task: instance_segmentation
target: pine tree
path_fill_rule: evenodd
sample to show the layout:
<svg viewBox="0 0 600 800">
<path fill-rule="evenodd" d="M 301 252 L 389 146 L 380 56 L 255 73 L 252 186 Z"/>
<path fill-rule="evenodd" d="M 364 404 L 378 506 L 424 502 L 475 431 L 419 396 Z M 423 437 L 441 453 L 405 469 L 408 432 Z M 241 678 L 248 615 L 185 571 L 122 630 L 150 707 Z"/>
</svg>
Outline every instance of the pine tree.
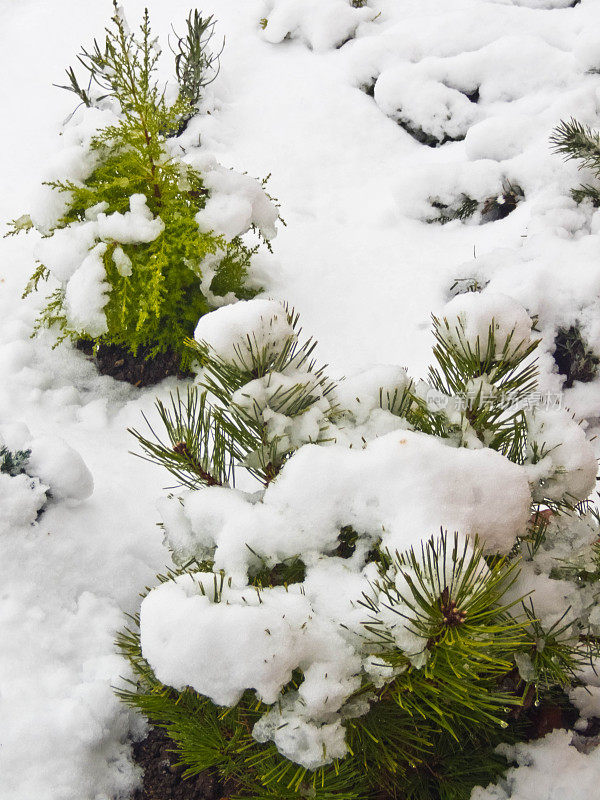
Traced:
<svg viewBox="0 0 600 800">
<path fill-rule="evenodd" d="M 179 690 L 160 682 L 142 650 L 143 621 L 136 615 L 117 642 L 134 669 L 134 680 L 119 691 L 120 697 L 169 733 L 190 776 L 209 768 L 216 769 L 230 793 L 249 798 L 296 798 L 308 795 L 321 800 L 363 800 L 382 796 L 407 800 L 468 800 L 473 786 L 494 780 L 506 765 L 494 750 L 498 743 L 524 738 L 524 719 L 531 704 L 577 683 L 577 674 L 585 659 L 598 656 L 598 640 L 588 616 L 600 596 L 597 550 L 588 544 L 598 536 L 598 524 L 588 506 L 567 495 L 535 500 L 535 493 L 528 535 L 516 540 L 508 556 L 487 552 L 480 541 L 443 531 L 405 552 L 389 552 L 376 544 L 362 557 L 375 574 L 368 591 L 354 601 L 364 609 L 359 648 L 371 667 L 361 672 L 358 685 L 340 710 L 348 754 L 331 759 L 324 750 L 322 764 L 312 769 L 285 756 L 264 733 L 266 718 L 280 719 L 280 728 L 295 724 L 291 715 L 306 676 L 297 668 L 274 707 L 259 701 L 250 688 L 234 706 L 222 708 L 190 687 Z M 175 394 L 170 405 L 156 404 L 165 433 L 133 431 L 146 457 L 165 467 L 189 491 L 232 491 L 237 470 L 246 469 L 263 488 L 251 500 L 256 504 L 285 471 L 292 454 L 308 441 L 325 446 L 348 425 L 349 413 L 337 407 L 335 385 L 313 361 L 314 341 L 300 342 L 297 314 L 267 301 L 247 332 L 225 347 L 216 335 L 190 344 L 202 364 L 200 386 L 191 387 L 186 400 Z M 457 321 L 434 317 L 436 366 L 431 367 L 428 384 L 408 380 L 403 391 L 380 390 L 380 410 L 418 431 L 441 438 L 458 447 L 491 447 L 518 464 L 531 464 L 542 449 L 525 410 L 504 404 L 506 394 L 518 405 L 536 390 L 536 365 L 531 357 L 538 343 L 523 336 L 523 323 L 504 334 L 493 317 L 484 340 L 474 336 L 461 314 Z M 551 579 L 548 563 L 562 529 L 581 527 L 580 539 L 592 553 L 584 564 L 560 562 L 585 578 L 586 608 L 576 617 L 569 609 L 551 626 L 537 618 L 534 598 L 520 597 L 520 560 Z M 300 557 L 285 559 L 255 553 L 254 567 L 248 571 L 248 588 L 262 605 L 275 590 L 302 597 L 307 566 Z M 206 551 L 184 561 L 173 552 L 180 567 L 159 578 L 160 585 L 193 586 L 196 593 L 229 606 L 232 582 Z M 320 558 L 357 559 L 360 536 L 350 525 L 340 529 L 336 549 L 323 552 Z M 308 437 L 299 422 L 312 413 L 317 434 Z M 470 393 L 470 405 L 454 408 L 454 399 Z M 430 391 L 445 399 L 440 407 L 431 407 Z M 550 479 L 539 490 L 549 491 Z"/>
</svg>

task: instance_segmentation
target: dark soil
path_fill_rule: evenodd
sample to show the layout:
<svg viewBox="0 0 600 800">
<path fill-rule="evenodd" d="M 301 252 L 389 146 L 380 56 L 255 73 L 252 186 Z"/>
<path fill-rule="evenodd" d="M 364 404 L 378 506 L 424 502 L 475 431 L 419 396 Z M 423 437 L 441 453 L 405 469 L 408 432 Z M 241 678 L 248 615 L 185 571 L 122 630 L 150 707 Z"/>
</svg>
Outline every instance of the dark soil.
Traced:
<svg viewBox="0 0 600 800">
<path fill-rule="evenodd" d="M 190 377 L 191 373 L 180 370 L 180 355 L 171 351 L 167 351 L 152 358 L 148 358 L 148 348 L 139 348 L 136 356 L 126 349 L 116 345 L 100 345 L 94 357 L 93 350 L 94 343 L 88 340 L 78 340 L 75 347 L 87 355 L 95 364 L 100 374 L 108 375 L 118 380 L 127 382 L 138 387 L 142 387 L 155 384 L 170 376 L 175 376 L 181 378 Z"/>
<path fill-rule="evenodd" d="M 207 771 L 188 779 L 183 779 L 184 766 L 177 766 L 177 757 L 173 752 L 174 744 L 167 734 L 155 727 L 144 740 L 134 745 L 133 752 L 135 761 L 144 771 L 142 787 L 133 794 L 132 800 L 225 800 L 228 793 L 214 772 Z"/>
</svg>

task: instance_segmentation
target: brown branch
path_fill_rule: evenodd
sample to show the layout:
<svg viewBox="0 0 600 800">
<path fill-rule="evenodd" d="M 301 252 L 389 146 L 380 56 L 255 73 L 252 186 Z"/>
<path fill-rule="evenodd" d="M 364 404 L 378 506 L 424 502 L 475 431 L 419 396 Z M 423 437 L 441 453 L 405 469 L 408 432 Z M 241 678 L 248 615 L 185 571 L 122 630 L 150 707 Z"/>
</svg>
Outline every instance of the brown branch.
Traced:
<svg viewBox="0 0 600 800">
<path fill-rule="evenodd" d="M 181 441 L 173 445 L 173 451 L 180 456 L 184 457 L 201 479 L 209 486 L 223 486 L 222 482 L 217 479 L 205 470 L 201 465 L 198 460 L 192 456 L 186 443 Z"/>
</svg>

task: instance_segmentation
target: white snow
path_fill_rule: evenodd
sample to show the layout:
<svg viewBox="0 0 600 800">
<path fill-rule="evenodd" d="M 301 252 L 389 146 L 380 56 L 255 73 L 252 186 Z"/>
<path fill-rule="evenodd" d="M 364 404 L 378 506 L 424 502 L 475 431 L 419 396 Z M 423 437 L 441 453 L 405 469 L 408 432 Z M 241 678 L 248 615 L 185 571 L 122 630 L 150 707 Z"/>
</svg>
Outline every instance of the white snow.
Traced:
<svg viewBox="0 0 600 800">
<path fill-rule="evenodd" d="M 27 468 L 30 475 L 39 477 L 42 482 L 47 483 L 51 490 L 53 498 L 78 501 L 84 500 L 91 496 L 93 489 L 93 477 L 79 454 L 65 442 L 58 437 L 42 436 L 34 439 L 26 445 L 31 451 Z"/>
<path fill-rule="evenodd" d="M 39 481 L 23 474 L 14 477 L 4 474 L 0 474 L 0 500 L 2 511 L 2 517 L 0 521 L 0 533 L 8 533 L 16 527 L 26 526 L 34 523 L 40 510 L 46 501 L 46 492 L 48 487 Z"/>
<path fill-rule="evenodd" d="M 442 329 L 444 338 L 473 353 L 480 352 L 484 355 L 490 329 L 494 332 L 495 358 L 500 359 L 506 347 L 506 358 L 510 359 L 524 351 L 531 341 L 531 320 L 525 309 L 510 297 L 486 292 L 480 293 L 470 292 L 465 294 L 458 295 L 449 302 L 442 311 L 443 319 L 447 322 L 448 330 Z"/>
<path fill-rule="evenodd" d="M 268 241 L 276 237 L 277 231 L 278 209 L 268 196 L 260 182 L 249 176 L 221 166 L 215 160 L 200 156 L 195 158 L 189 156 L 187 160 L 203 174 L 203 184 L 211 192 L 204 208 L 195 215 L 199 228 L 203 232 L 213 231 L 224 236 L 227 241 L 248 232 L 254 225 Z"/>
<path fill-rule="evenodd" d="M 131 260 L 120 246 L 116 246 L 112 253 L 112 258 L 116 266 L 118 271 L 122 276 L 126 277 L 132 275 L 132 264 Z"/>
<path fill-rule="evenodd" d="M 106 271 L 103 258 L 107 248 L 106 244 L 102 243 L 95 246 L 83 260 L 68 282 L 65 291 L 65 308 L 67 321 L 71 329 L 88 334 L 92 337 L 98 337 L 107 332 L 108 328 L 105 314 L 103 310 L 109 299 L 110 285 L 106 279 Z"/>
<path fill-rule="evenodd" d="M 542 739 L 528 743 L 501 746 L 500 751 L 511 761 L 516 762 L 518 766 L 512 767 L 508 772 L 504 785 L 491 785 L 486 789 L 476 788 L 471 795 L 471 800 L 547 800 L 563 800 L 568 797 L 577 800 L 594 796 L 597 791 L 598 770 L 600 766 L 600 748 L 596 748 L 588 755 L 579 752 L 571 745 L 572 733 L 564 730 L 555 730 Z"/>
<path fill-rule="evenodd" d="M 101 211 L 97 216 L 97 224 L 98 236 L 102 239 L 126 244 L 137 243 L 147 243 L 156 239 L 164 229 L 164 224 L 160 217 L 154 218 L 151 211 L 147 206 L 147 198 L 141 194 L 134 194 L 129 198 L 130 210 L 124 214 L 116 212 L 107 215 Z"/>
<path fill-rule="evenodd" d="M 477 120 L 477 107 L 467 99 L 464 93 L 436 81 L 421 78 L 418 68 L 411 64 L 404 64 L 384 71 L 379 77 L 374 88 L 374 100 L 385 115 L 415 129 L 419 129 L 441 143 L 446 140 L 464 138 L 467 132 Z"/>
<path fill-rule="evenodd" d="M 339 46 L 354 35 L 361 22 L 372 20 L 375 15 L 371 8 L 355 8 L 346 0 L 269 0 L 269 9 L 264 18 L 265 22 L 263 35 L 266 41 L 274 44 L 279 43 L 288 38 L 299 38 L 315 51 L 322 51 Z"/>
<path fill-rule="evenodd" d="M 214 574 L 199 574 L 192 577 L 186 575 L 152 590 L 142 603 L 143 653 L 156 667 L 157 675 L 167 684 L 182 688 L 188 683 L 220 705 L 234 705 L 248 687 L 254 687 L 263 701 L 269 704 L 274 703 L 284 685 L 291 680 L 293 669 L 298 666 L 309 669 L 317 654 L 320 661 L 338 660 L 341 637 L 332 624 L 323 626 L 321 619 L 311 617 L 310 601 L 297 592 L 286 591 L 283 587 L 262 590 L 260 594 L 252 588 L 234 589 L 224 587 L 220 601 L 215 601 L 213 592 Z M 360 663 L 356 656 L 350 658 L 350 668 L 357 672 Z M 223 676 L 223 667 L 227 663 L 227 675 Z M 200 594 L 199 585 L 203 586 L 205 594 Z M 349 690 L 357 688 L 355 681 Z M 338 710 L 332 700 L 332 710 Z"/>
<path fill-rule="evenodd" d="M 50 270 L 59 281 L 64 282 L 68 281 L 76 270 L 83 262 L 94 243 L 96 235 L 96 227 L 88 222 L 73 223 L 66 228 L 57 230 L 51 235 L 38 241 L 35 252 L 36 258 Z"/>
<path fill-rule="evenodd" d="M 268 299 L 251 301 L 243 301 L 218 309 L 214 312 L 201 318 L 195 330 L 195 338 L 197 342 L 206 344 L 217 357 L 226 362 L 250 368 L 257 354 L 264 353 L 266 358 L 275 353 L 282 342 L 294 336 L 294 331 L 285 308 L 281 302 Z"/>
<path fill-rule="evenodd" d="M 253 552 L 282 559 L 297 555 L 309 557 L 335 548 L 339 528 L 348 524 L 374 542 L 380 540 L 391 552 L 402 551 L 443 529 L 473 536 L 477 533 L 490 550 L 507 552 L 529 519 L 531 498 L 526 471 L 491 450 L 458 450 L 429 436 L 408 431 L 393 431 L 370 442 L 364 449 L 350 449 L 345 445 L 326 447 L 305 444 L 289 461 L 278 480 L 267 488 L 261 503 L 217 487 L 198 492 L 189 491 L 162 504 L 167 540 L 182 561 L 214 551 L 215 565 L 239 581 L 245 582 L 246 570 L 254 561 Z"/>
<path fill-rule="evenodd" d="M 359 10 L 343 0 L 206 0 L 201 10 L 214 14 L 226 43 L 220 76 L 207 90 L 200 114 L 183 137 L 189 164 L 212 161 L 254 177 L 272 174 L 266 191 L 278 198 L 285 223 L 261 267 L 270 298 L 259 317 L 267 320 L 277 309 L 277 329 L 261 330 L 261 345 L 292 335 L 280 298 L 296 306 L 306 332 L 319 338 L 321 355 L 337 375 L 349 375 L 336 392 L 352 414 L 347 427 L 370 425 L 367 449 L 349 453 L 343 442 L 318 450 L 319 474 L 311 474 L 308 444 L 285 468 L 308 481 L 303 499 L 282 481 L 269 488 L 262 504 L 215 488 L 178 502 L 160 501 L 172 545 L 183 552 L 218 549 L 221 562 L 234 565 L 241 582 L 251 554 L 238 557 L 241 541 L 285 554 L 306 546 L 297 527 L 283 543 L 272 532 L 276 515 L 291 517 L 301 502 L 308 503 L 315 541 L 333 546 L 332 500 L 325 489 L 330 477 L 343 514 L 365 522 L 364 547 L 374 534 L 376 518 L 390 518 L 392 538 L 405 543 L 447 520 L 487 534 L 494 546 L 505 542 L 509 525 L 523 524 L 531 468 L 504 470 L 489 451 L 457 451 L 435 440 L 422 447 L 416 434 L 399 430 L 403 422 L 378 409 L 379 386 L 404 387 L 402 371 L 370 372 L 378 364 L 406 365 L 411 375 L 423 376 L 430 357 L 430 312 L 441 315 L 455 279 L 476 277 L 488 296 L 507 295 L 536 320 L 534 337 L 542 336 L 540 367 L 543 392 L 558 394 L 564 385 L 551 357 L 557 328 L 577 323 L 599 357 L 599 211 L 571 200 L 570 189 L 593 176 L 551 152 L 548 139 L 557 122 L 572 115 L 598 128 L 599 13 L 594 0 L 571 6 L 571 0 L 374 0 Z M 37 479 L 0 477 L 0 628 L 0 751 L 0 800 L 104 800 L 129 794 L 139 778 L 131 760 L 130 734 L 141 735 L 140 720 L 118 703 L 110 688 L 128 668 L 114 652 L 114 633 L 170 557 L 160 542 L 155 503 L 168 477 L 127 453 L 133 446 L 126 432 L 169 386 L 139 391 L 98 376 L 82 354 L 63 346 L 51 351 L 52 337 L 28 339 L 41 298 L 19 299 L 37 256 L 61 283 L 72 279 L 97 242 L 95 225 L 107 209 L 98 208 L 85 220 L 47 238 L 31 234 L 0 240 L 0 425 L 25 420 L 34 439 L 56 435 L 78 451 L 94 477 L 94 494 L 84 499 L 89 481 L 76 460 L 56 464 L 55 482 L 65 472 L 64 490 L 79 494 L 79 506 L 57 498 L 35 520 L 47 494 Z M 64 211 L 67 198 L 39 182 L 59 179 L 84 180 L 94 167 L 94 156 L 82 157 L 96 129 L 116 121 L 111 108 L 79 109 L 64 128 L 78 98 L 53 88 L 82 46 L 103 35 L 110 4 L 56 0 L 51 4 L 27 0 L 0 8 L 6 76 L 19 64 L 19 80 L 4 82 L 2 148 L 2 220 L 29 213 L 41 232 L 47 232 Z M 499 786 L 474 791 L 472 800 L 587 800 L 597 793 L 600 751 L 579 754 L 566 731 L 506 751 L 520 763 Z M 275 217 L 258 194 L 228 185 L 229 171 L 213 171 L 215 202 L 205 207 L 205 224 L 228 238 L 253 224 L 271 235 Z M 308 565 L 306 602 L 356 626 L 361 615 L 342 598 L 359 596 L 365 579 L 334 558 Z M 313 765 L 325 746 L 331 757 L 343 751 L 339 724 L 301 718 L 295 705 L 296 732 L 274 715 L 254 734 Z M 468 223 L 430 224 L 432 199 L 454 204 L 465 194 L 483 203 L 502 194 L 508 184 L 520 186 L 525 197 L 507 218 L 482 224 L 480 211 Z M 246 349 L 245 328 L 257 320 L 243 303 L 205 318 L 197 334 L 226 358 L 236 358 L 228 336 Z M 70 292 L 75 312 L 97 331 L 103 327 L 103 273 L 97 251 Z M 591 483 L 592 461 L 579 433 L 573 433 L 542 466 L 556 488 L 564 478 L 556 467 L 577 466 L 578 484 L 566 488 L 582 495 Z M 548 583 L 542 574 L 560 548 L 525 568 L 524 590 L 537 580 L 540 613 L 550 622 L 575 590 L 571 581 Z M 564 390 L 562 405 L 586 420 L 588 436 L 600 429 L 600 380 Z M 397 454 L 398 502 L 359 483 L 366 469 Z M 151 19 L 162 40 L 188 14 L 188 3 L 149 1 Z M 402 102 L 423 131 L 466 138 L 434 148 L 419 144 L 394 121 Z M 447 484 L 446 464 L 457 465 L 456 486 L 471 490 L 471 501 L 442 502 L 433 483 Z M 516 321 L 524 338 L 531 336 L 524 315 L 505 305 L 501 335 Z M 350 502 L 335 473 L 337 468 L 359 490 Z M 140 18 L 142 0 L 124 0 L 130 23 Z M 582 713 L 596 713 L 592 697 L 574 694 Z M 544 416 L 541 436 L 556 442 L 552 420 Z M 323 592 L 328 585 L 344 586 L 341 599 Z M 408 85 L 393 86 L 394 74 L 410 76 Z M 405 535 L 401 520 L 419 526 Z M 324 686 L 316 674 L 314 698 Z"/>
<path fill-rule="evenodd" d="M 569 497 L 574 503 L 586 499 L 592 492 L 595 486 L 598 465 L 592 445 L 587 439 L 583 429 L 573 422 L 572 416 L 564 409 L 545 410 L 538 408 L 528 414 L 528 456 L 532 459 L 534 444 L 541 459 L 530 467 L 531 480 L 539 482 L 539 488 L 534 491 L 534 498 L 540 500 L 544 498 L 558 500 Z"/>
</svg>

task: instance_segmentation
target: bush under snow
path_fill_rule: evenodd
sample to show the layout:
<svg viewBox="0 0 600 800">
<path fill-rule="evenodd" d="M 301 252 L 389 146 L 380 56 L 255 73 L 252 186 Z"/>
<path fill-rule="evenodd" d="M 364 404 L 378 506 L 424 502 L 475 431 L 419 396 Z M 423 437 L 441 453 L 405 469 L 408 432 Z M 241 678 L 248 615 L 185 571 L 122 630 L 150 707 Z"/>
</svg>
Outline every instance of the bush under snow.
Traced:
<svg viewBox="0 0 600 800">
<path fill-rule="evenodd" d="M 460 296 L 449 303 L 436 327 L 466 389 L 475 384 L 470 371 L 492 392 L 486 400 L 478 396 L 478 416 L 452 402 L 458 398 L 446 394 L 447 408 L 427 409 L 427 384 L 411 382 L 401 368 L 379 368 L 341 385 L 332 404 L 316 391 L 300 410 L 280 400 L 279 415 L 289 424 L 270 428 L 264 389 L 274 377 L 279 392 L 300 391 L 315 375 L 302 359 L 293 314 L 273 300 L 254 300 L 221 309 L 203 318 L 195 332 L 203 353 L 204 377 L 232 420 L 251 418 L 263 439 L 257 456 L 235 456 L 262 480 L 262 488 L 235 489 L 214 474 L 203 449 L 186 461 L 196 443 L 182 427 L 168 434 L 185 438 L 179 469 L 193 472 L 198 458 L 206 465 L 198 480 L 206 486 L 180 491 L 160 501 L 166 543 L 177 564 L 189 566 L 148 593 L 140 608 L 140 650 L 159 681 L 182 692 L 188 686 L 218 706 L 235 706 L 251 690 L 266 709 L 252 730 L 256 743 L 273 742 L 282 756 L 312 771 L 347 756 L 345 722 L 366 715 L 375 699 L 369 692 L 359 703 L 355 693 L 366 683 L 381 687 L 398 675 L 365 634 L 365 597 L 407 662 L 418 670 L 428 665 L 429 651 L 415 631 L 406 594 L 399 594 L 391 614 L 388 582 L 400 593 L 408 591 L 409 566 L 385 573 L 376 554 L 417 552 L 438 531 L 459 532 L 459 542 L 478 539 L 488 553 L 510 554 L 520 540 L 528 541 L 537 503 L 575 503 L 588 497 L 595 484 L 596 463 L 583 431 L 563 410 L 523 413 L 516 436 L 525 436 L 526 449 L 510 449 L 501 417 L 490 416 L 506 381 L 523 369 L 526 382 L 533 348 L 531 321 L 525 309 L 506 296 L 485 293 Z M 562 588 L 573 607 L 570 624 L 586 626 L 591 607 L 572 582 L 550 578 L 554 556 L 542 550 L 530 567 L 526 563 L 511 596 L 539 595 L 542 620 L 551 627 L 544 598 Z M 300 564 L 301 575 L 284 585 L 256 584 L 257 574 L 285 565 Z M 317 410 L 321 420 L 308 440 L 299 435 L 293 423 Z M 594 522 L 583 516 L 585 547 L 590 547 Z M 485 365 L 478 352 L 487 353 L 490 329 L 495 344 Z M 352 533 L 351 548 L 343 554 L 344 531 Z M 288 686 L 297 670 L 303 675 L 293 692 Z M 525 671 L 527 656 L 518 654 L 517 661 Z M 488 569 L 482 565 L 479 580 L 484 581 Z"/>
</svg>

